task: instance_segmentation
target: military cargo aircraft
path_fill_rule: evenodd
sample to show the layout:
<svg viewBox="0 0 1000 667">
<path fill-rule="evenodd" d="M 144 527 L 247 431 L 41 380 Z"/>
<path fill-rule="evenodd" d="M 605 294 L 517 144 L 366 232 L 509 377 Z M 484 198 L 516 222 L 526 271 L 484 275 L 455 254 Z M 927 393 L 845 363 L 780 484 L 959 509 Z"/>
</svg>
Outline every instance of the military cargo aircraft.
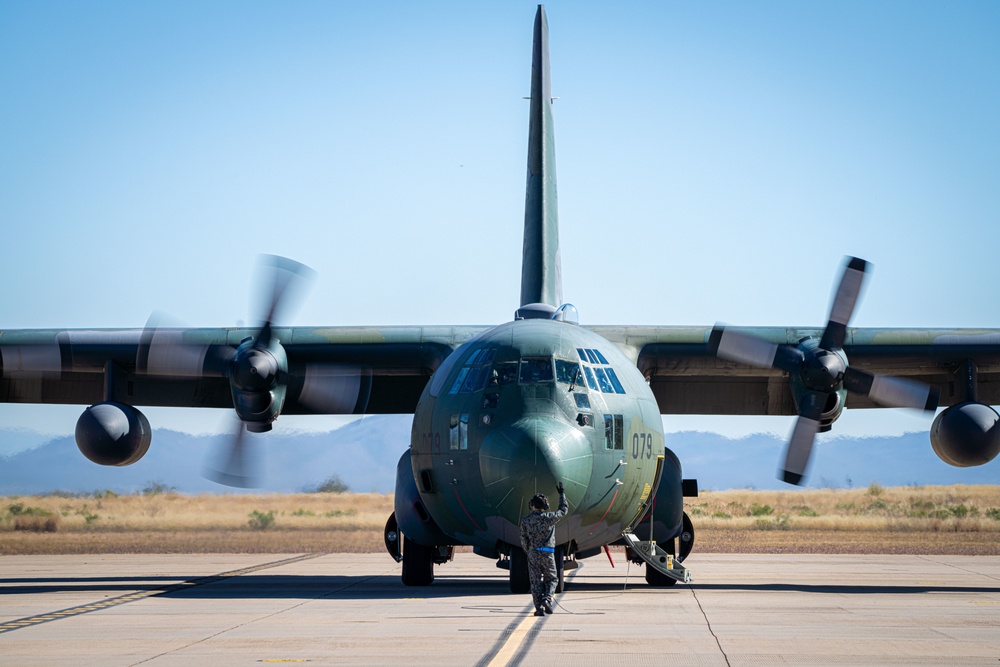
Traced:
<svg viewBox="0 0 1000 667">
<path fill-rule="evenodd" d="M 846 407 L 902 406 L 929 411 L 945 405 L 931 428 L 931 445 L 942 460 L 954 466 L 984 465 L 1000 452 L 1000 418 L 990 405 L 1000 403 L 1000 330 L 861 329 L 848 327 L 869 266 L 864 260 L 848 257 L 824 328 L 689 326 L 581 326 L 576 308 L 563 301 L 557 217 L 554 138 L 547 19 L 540 6 L 534 23 L 521 293 L 513 320 L 496 326 L 281 327 L 276 322 L 307 269 L 288 258 L 269 257 L 264 261 L 274 283 L 263 325 L 253 328 L 184 329 L 163 326 L 153 319 L 141 330 L 12 330 L 0 332 L 0 400 L 9 403 L 89 404 L 77 422 L 76 439 L 82 454 L 99 465 L 122 466 L 137 462 L 151 446 L 151 427 L 139 406 L 232 408 L 241 422 L 229 462 L 214 478 L 238 486 L 249 482 L 243 467 L 242 433 L 268 431 L 281 414 L 413 414 L 410 448 L 398 462 L 394 511 L 385 528 L 386 548 L 402 565 L 402 582 L 416 586 L 432 584 L 435 570 L 462 544 L 508 569 L 511 591 L 528 590 L 526 557 L 519 544 L 518 523 L 534 493 L 553 493 L 559 481 L 565 485 L 570 511 L 556 529 L 559 573 L 615 544 L 625 544 L 630 558 L 646 564 L 646 581 L 663 587 L 690 577 L 683 563 L 694 545 L 694 527 L 683 510 L 683 497 L 697 494 L 697 482 L 683 479 L 681 462 L 665 445 L 661 415 L 798 415 L 779 474 L 789 484 L 803 483 L 815 435 L 830 429 Z"/>
</svg>

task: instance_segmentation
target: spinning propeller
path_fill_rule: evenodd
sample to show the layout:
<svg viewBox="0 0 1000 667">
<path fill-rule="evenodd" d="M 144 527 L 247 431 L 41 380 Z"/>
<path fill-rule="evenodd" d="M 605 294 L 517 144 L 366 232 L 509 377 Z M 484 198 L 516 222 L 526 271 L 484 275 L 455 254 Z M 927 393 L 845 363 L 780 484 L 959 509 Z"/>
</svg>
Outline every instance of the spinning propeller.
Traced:
<svg viewBox="0 0 1000 667">
<path fill-rule="evenodd" d="M 162 316 L 153 314 L 142 335 L 137 358 L 137 371 L 150 375 L 195 378 L 222 377 L 228 379 L 234 408 L 238 419 L 235 433 L 228 446 L 205 470 L 205 476 L 221 484 L 244 487 L 255 486 L 258 478 L 252 471 L 257 467 L 248 452 L 251 446 L 245 432 L 261 433 L 269 431 L 283 409 L 291 385 L 296 405 L 300 410 L 329 414 L 350 414 L 363 411 L 370 393 L 371 377 L 361 369 L 326 363 L 304 364 L 294 372 L 290 371 L 286 351 L 274 333 L 274 321 L 292 307 L 290 303 L 316 274 L 304 265 L 283 257 L 262 254 L 259 264 L 259 293 L 265 296 L 262 323 L 258 329 L 235 346 L 224 339 L 226 330 L 196 330 L 161 326 Z"/>
<path fill-rule="evenodd" d="M 826 327 L 818 343 L 813 339 L 804 340 L 798 345 L 776 344 L 747 333 L 717 325 L 711 333 L 709 345 L 720 358 L 757 367 L 779 369 L 788 373 L 792 381 L 798 416 L 785 452 L 785 458 L 780 477 L 785 482 L 798 485 L 802 482 L 811 454 L 815 437 L 821 426 L 821 419 L 828 413 L 836 414 L 843 390 L 863 395 L 884 406 L 917 408 L 932 412 L 937 408 L 938 394 L 936 389 L 908 379 L 874 375 L 850 366 L 842 349 L 846 338 L 848 324 L 857 303 L 869 264 L 861 259 L 849 257 L 834 299 Z"/>
</svg>

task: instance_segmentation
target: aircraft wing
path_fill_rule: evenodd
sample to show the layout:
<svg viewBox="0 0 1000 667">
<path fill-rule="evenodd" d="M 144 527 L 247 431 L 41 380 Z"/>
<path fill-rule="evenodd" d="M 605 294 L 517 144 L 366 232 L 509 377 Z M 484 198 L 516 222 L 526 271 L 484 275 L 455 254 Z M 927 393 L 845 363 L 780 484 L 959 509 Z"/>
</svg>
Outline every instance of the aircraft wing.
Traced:
<svg viewBox="0 0 1000 667">
<path fill-rule="evenodd" d="M 233 408 L 229 379 L 218 374 L 207 375 L 185 368 L 173 373 L 142 373 L 138 363 L 144 329 L 84 330 L 0 330 L 0 402 L 89 405 L 107 399 L 138 406 Z M 371 377 L 370 398 L 360 412 L 371 414 L 412 413 L 429 377 L 456 347 L 486 329 L 478 326 L 404 327 L 293 327 L 274 330 L 289 359 L 289 392 L 283 414 L 352 413 L 354 406 L 326 406 L 318 410 L 299 400 L 309 369 L 323 368 L 335 373 L 361 372 Z M 776 368 L 760 368 L 718 358 L 709 344 L 712 327 L 594 326 L 587 327 L 626 351 L 649 380 L 662 414 L 751 415 L 797 415 L 788 374 Z M 973 363 L 978 402 L 1000 405 L 1000 331 L 976 329 L 889 329 L 849 328 L 843 349 L 851 365 L 872 374 L 906 377 L 938 388 L 941 407 L 962 401 L 960 376 Z M 234 328 L 176 330 L 187 346 L 211 356 L 213 350 L 234 349 L 255 330 Z M 778 345 L 796 345 L 804 339 L 818 339 L 824 331 L 816 328 L 740 327 L 742 331 Z M 852 408 L 879 407 L 866 396 L 850 393 L 845 406 Z"/>
<path fill-rule="evenodd" d="M 776 368 L 762 368 L 719 358 L 709 343 L 713 327 L 687 327 L 595 326 L 590 328 L 630 354 L 649 381 L 662 414 L 749 415 L 797 415 L 789 373 Z M 1000 405 L 1000 330 L 970 329 L 900 329 L 848 328 L 842 349 L 851 367 L 874 375 L 903 377 L 930 385 L 940 392 L 940 406 L 949 406 L 967 400 L 974 400 L 989 405 Z M 803 340 L 820 340 L 825 330 L 818 328 L 732 327 L 737 330 L 776 345 L 798 346 Z M 880 406 L 865 395 L 847 393 L 846 406 L 850 408 L 871 408 Z M 974 396 L 967 395 L 970 381 Z"/>
<path fill-rule="evenodd" d="M 212 359 L 230 359 L 240 343 L 259 332 L 251 329 L 198 329 L 170 329 L 156 335 L 171 342 L 159 347 L 148 330 L 26 330 L 0 331 L 0 402 L 89 405 L 107 400 L 138 406 L 234 408 L 234 401 L 228 374 L 213 367 Z M 271 334 L 287 356 L 287 395 L 281 414 L 412 413 L 428 379 L 454 348 L 479 333 L 484 327 L 399 327 L 275 328 Z M 370 387 L 365 405 L 332 401 L 307 401 L 305 394 L 312 378 L 361 375 Z"/>
</svg>

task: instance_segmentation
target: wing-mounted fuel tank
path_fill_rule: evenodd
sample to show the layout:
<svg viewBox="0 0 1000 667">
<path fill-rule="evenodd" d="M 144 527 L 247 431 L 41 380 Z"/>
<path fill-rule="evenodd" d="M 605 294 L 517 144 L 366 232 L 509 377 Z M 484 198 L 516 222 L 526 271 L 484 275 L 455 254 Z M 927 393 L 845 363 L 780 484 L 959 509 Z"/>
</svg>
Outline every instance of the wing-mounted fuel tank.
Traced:
<svg viewBox="0 0 1000 667">
<path fill-rule="evenodd" d="M 955 403 L 943 411 L 935 418 L 930 431 L 931 444 L 938 457 L 952 466 L 967 467 L 982 465 L 994 459 L 1000 451 L 1000 417 L 993 408 L 979 401 L 979 384 L 977 364 L 971 359 L 967 359 L 955 368 L 951 384 L 957 394 Z"/>
<path fill-rule="evenodd" d="M 955 467 L 968 467 L 982 465 L 991 461 L 1000 453 L 1000 417 L 994 409 L 985 404 L 970 401 L 954 405 L 944 410 L 935 418 L 930 431 L 931 444 L 936 455 L 945 462 Z"/>
<path fill-rule="evenodd" d="M 75 430 L 75 439 L 80 450 L 90 461 L 107 466 L 125 466 L 135 463 L 147 452 L 151 441 L 151 429 L 147 418 L 136 408 L 121 403 L 108 401 L 96 404 L 87 408 L 78 420 Z"/>
</svg>

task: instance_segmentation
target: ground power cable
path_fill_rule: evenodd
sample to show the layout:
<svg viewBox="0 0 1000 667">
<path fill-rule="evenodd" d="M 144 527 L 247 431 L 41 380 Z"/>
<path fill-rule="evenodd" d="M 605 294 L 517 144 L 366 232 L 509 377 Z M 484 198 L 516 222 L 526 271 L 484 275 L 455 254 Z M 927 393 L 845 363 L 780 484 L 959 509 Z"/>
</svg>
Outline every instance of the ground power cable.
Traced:
<svg viewBox="0 0 1000 667">
<path fill-rule="evenodd" d="M 625 580 L 621 592 L 601 596 L 584 598 L 578 598 L 579 601 L 588 600 L 603 599 L 617 597 L 623 595 L 627 592 L 628 579 L 630 571 L 631 560 L 626 559 L 627 566 Z M 605 615 L 605 612 L 573 612 L 562 605 L 558 600 L 554 600 L 556 606 L 571 615 Z M 578 562 L 577 570 L 583 567 L 584 564 Z M 575 578 L 575 570 L 573 575 Z"/>
</svg>

